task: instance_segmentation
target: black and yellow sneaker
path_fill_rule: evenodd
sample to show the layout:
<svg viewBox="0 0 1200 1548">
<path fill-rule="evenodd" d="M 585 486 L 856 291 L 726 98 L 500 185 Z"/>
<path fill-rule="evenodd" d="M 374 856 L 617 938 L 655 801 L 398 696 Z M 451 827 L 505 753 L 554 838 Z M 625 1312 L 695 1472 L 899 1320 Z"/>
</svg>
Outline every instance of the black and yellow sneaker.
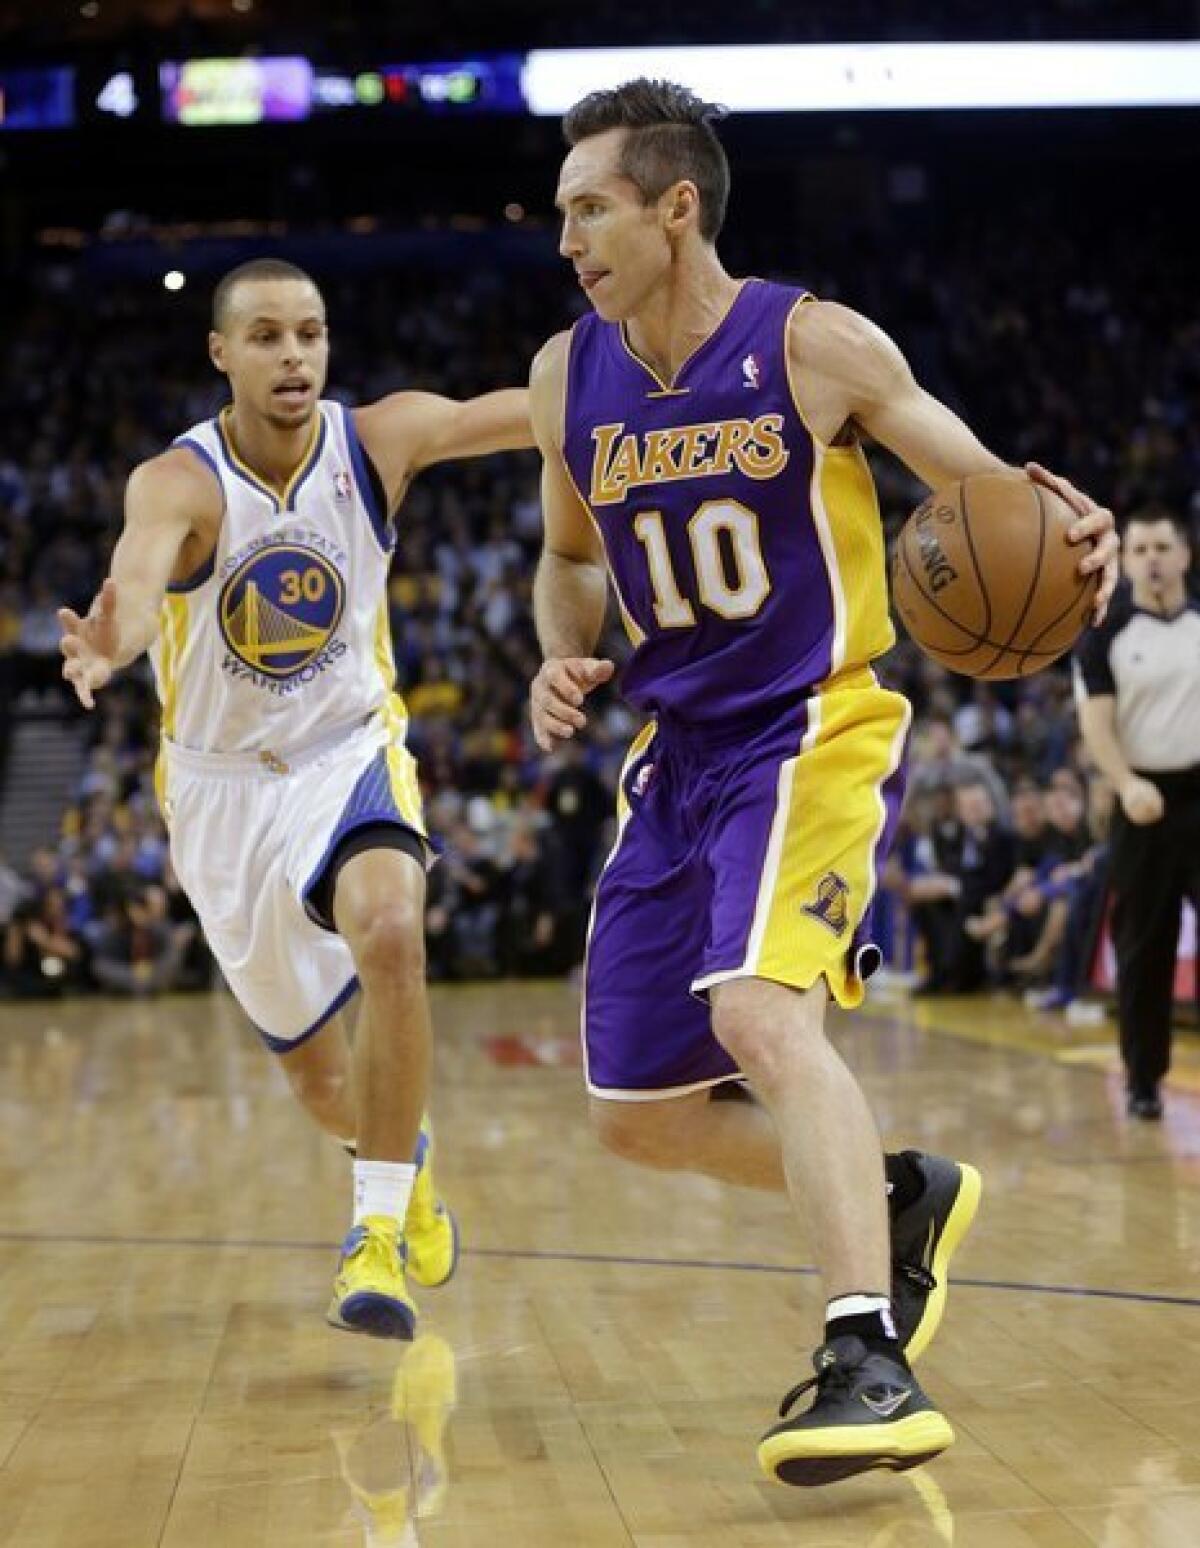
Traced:
<svg viewBox="0 0 1200 1548">
<path fill-rule="evenodd" d="M 818 1349 L 813 1359 L 816 1375 L 791 1390 L 781 1405 L 782 1422 L 767 1432 L 758 1446 L 758 1461 L 765 1476 L 794 1486 L 816 1486 L 831 1483 L 874 1469 L 902 1471 L 925 1463 L 952 1445 L 955 1437 L 947 1419 L 937 1411 L 903 1361 L 868 1347 L 856 1336 L 841 1336 Z M 794 1418 L 786 1417 L 798 1398 L 815 1387 L 816 1395 L 810 1409 Z"/>
<path fill-rule="evenodd" d="M 921 1356 L 935 1335 L 944 1314 L 950 1260 L 968 1232 L 978 1209 L 982 1189 L 980 1174 L 969 1165 L 941 1157 L 910 1151 L 904 1153 L 921 1174 L 925 1185 L 921 1195 L 905 1209 L 895 1212 L 891 1221 L 892 1288 L 891 1297 L 897 1335 L 907 1360 L 912 1364 Z"/>
</svg>

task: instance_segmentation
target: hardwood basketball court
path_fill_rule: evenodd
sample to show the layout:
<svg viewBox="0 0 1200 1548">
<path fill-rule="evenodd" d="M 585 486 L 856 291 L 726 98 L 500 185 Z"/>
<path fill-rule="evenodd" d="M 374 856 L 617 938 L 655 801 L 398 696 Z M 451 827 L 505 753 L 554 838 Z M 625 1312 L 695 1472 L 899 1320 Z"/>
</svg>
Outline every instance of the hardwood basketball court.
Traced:
<svg viewBox="0 0 1200 1548">
<path fill-rule="evenodd" d="M 1127 1123 L 1107 1027 L 1075 1033 L 999 1001 L 945 1002 L 933 1011 L 884 997 L 838 1030 L 892 1146 L 915 1145 L 972 1159 L 984 1172 L 984 1206 L 957 1268 L 944 1330 L 919 1369 L 957 1428 L 958 1445 L 933 1465 L 901 1477 L 879 1474 L 819 1491 L 793 1491 L 758 1478 L 753 1446 L 786 1388 L 805 1373 L 821 1310 L 816 1282 L 782 1201 L 695 1179 L 644 1173 L 602 1154 L 585 1126 L 573 995 L 557 985 L 492 985 L 436 991 L 439 1180 L 462 1218 L 467 1251 L 455 1281 L 421 1297 L 422 1333 L 413 1347 L 362 1340 L 327 1328 L 322 1317 L 349 1208 L 349 1160 L 311 1127 L 225 996 L 0 1006 L 0 1544 L 17 1548 L 352 1548 L 422 1544 L 502 1548 L 938 1548 L 1192 1548 L 1200 1539 L 1200 1063 L 1186 1048 L 1161 1126 Z"/>
</svg>

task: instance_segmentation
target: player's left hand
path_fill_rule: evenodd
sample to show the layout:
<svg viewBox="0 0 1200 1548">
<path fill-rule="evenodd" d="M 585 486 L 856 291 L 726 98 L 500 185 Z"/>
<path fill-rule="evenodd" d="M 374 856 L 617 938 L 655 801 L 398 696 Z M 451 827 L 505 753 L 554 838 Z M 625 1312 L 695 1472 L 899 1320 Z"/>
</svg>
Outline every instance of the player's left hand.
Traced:
<svg viewBox="0 0 1200 1548">
<path fill-rule="evenodd" d="M 1086 576 L 1099 571 L 1101 576 L 1093 611 L 1093 626 L 1102 623 L 1119 577 L 1120 542 L 1112 512 L 1100 506 L 1066 479 L 1033 462 L 1025 463 L 1025 471 L 1032 480 L 1059 494 L 1079 517 L 1068 531 L 1068 538 L 1073 544 L 1090 540 L 1093 547 L 1079 565 L 1080 576 Z"/>
</svg>

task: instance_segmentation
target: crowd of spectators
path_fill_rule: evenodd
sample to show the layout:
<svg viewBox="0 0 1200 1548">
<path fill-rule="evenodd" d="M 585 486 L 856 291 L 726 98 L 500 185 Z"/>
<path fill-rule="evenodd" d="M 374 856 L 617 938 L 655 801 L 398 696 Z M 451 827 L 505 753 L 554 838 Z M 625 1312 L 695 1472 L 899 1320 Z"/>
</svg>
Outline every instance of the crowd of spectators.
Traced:
<svg viewBox="0 0 1200 1548">
<path fill-rule="evenodd" d="M 524 703 L 539 660 L 531 619 L 531 585 L 540 535 L 536 460 L 527 454 L 437 470 L 419 479 L 404 506 L 389 601 L 395 652 L 431 823 L 445 850 L 430 885 L 429 960 L 435 978 L 569 972 L 580 960 L 591 891 L 611 834 L 613 784 L 636 720 L 611 690 L 600 693 L 587 740 L 544 759 L 533 744 Z M 806 281 L 877 316 L 904 345 L 920 376 L 1010 459 L 1043 459 L 1122 512 L 1158 502 L 1200 517 L 1200 312 L 1165 232 L 1145 229 L 1136 243 L 1058 238 L 1024 249 L 1019 235 L 941 244 L 936 259 L 915 239 L 901 260 L 877 246 L 815 240 Z M 1085 766 L 1065 667 L 1013 686 L 952 679 L 902 640 L 883 669 L 916 706 L 911 792 L 884 890 L 892 967 L 913 972 L 923 993 L 1013 985 L 1050 1007 L 1078 997 L 1103 894 L 1104 842 L 1112 796 Z M 127 470 L 222 401 L 204 353 L 204 299 L 130 284 L 95 292 L 65 268 L 39 273 L 14 308 L 0 383 L 0 714 L 72 712 L 58 678 L 56 606 L 87 607 L 116 532 Z M 101 696 L 84 773 L 55 847 L 36 851 L 19 877 L 0 859 L 3 986 L 11 994 L 91 986 L 136 992 L 210 980 L 211 970 L 195 921 L 173 878 L 152 789 L 155 708 L 144 666 Z M 412 384 L 460 396 L 522 379 L 537 345 L 579 303 L 542 269 L 524 282 L 483 270 L 326 281 L 333 334 L 331 392 L 357 402 Z M 892 531 L 921 491 L 893 461 L 877 460 L 884 521 Z M 620 659 L 625 650 L 614 627 L 604 646 Z"/>
<path fill-rule="evenodd" d="M 937 709 L 918 730 L 913 751 L 915 767 L 898 840 L 888 864 L 884 888 L 901 921 L 889 958 L 902 971 L 920 965 L 913 988 L 916 995 L 965 994 L 988 987 L 1015 989 L 1037 1010 L 1063 1010 L 1073 1020 L 1093 1020 L 1097 1009 L 1086 999 L 1090 968 L 1103 921 L 1108 834 L 1114 797 L 1111 785 L 1081 761 L 1077 742 L 1050 773 L 1027 766 L 1011 742 L 986 753 L 978 742 L 966 749 L 955 727 L 973 725 L 974 716 Z M 1043 711 L 1065 740 L 1073 730 L 1074 711 L 1066 691 L 1045 697 Z"/>
</svg>

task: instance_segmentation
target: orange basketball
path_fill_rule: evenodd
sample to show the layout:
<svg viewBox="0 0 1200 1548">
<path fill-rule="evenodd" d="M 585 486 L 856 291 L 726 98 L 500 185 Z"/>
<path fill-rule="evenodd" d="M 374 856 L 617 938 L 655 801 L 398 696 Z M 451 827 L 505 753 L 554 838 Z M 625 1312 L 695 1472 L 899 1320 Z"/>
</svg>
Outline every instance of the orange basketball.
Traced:
<svg viewBox="0 0 1200 1548">
<path fill-rule="evenodd" d="M 1068 543 L 1066 533 L 1077 517 L 1063 498 L 1019 472 L 974 475 L 933 493 L 906 521 L 893 550 L 891 571 L 893 603 L 906 629 L 926 654 L 950 670 L 978 679 L 1008 679 L 1034 674 L 1068 651 L 1089 623 L 1100 576 L 1080 577 L 1077 566 L 1087 549 Z"/>
</svg>

